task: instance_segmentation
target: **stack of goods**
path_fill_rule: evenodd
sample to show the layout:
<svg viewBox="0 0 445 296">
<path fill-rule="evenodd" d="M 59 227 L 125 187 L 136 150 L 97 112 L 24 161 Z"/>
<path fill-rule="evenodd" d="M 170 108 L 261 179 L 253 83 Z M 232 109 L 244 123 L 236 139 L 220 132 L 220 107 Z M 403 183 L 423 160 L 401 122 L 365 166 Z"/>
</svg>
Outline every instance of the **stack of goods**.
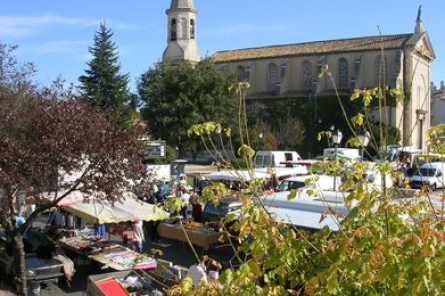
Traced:
<svg viewBox="0 0 445 296">
<path fill-rule="evenodd" d="M 209 228 L 206 227 L 205 224 L 192 221 L 185 223 L 183 225 L 186 230 L 195 231 L 213 231 L 213 229 Z"/>
<path fill-rule="evenodd" d="M 173 286 L 179 284 L 181 280 L 187 275 L 188 270 L 184 267 L 179 266 L 175 265 L 171 262 L 159 259 L 158 260 L 158 265 L 156 269 L 149 270 L 145 274 L 154 279 L 154 283 L 159 282 L 167 286 Z"/>
<path fill-rule="evenodd" d="M 104 295 L 117 296 L 136 296 L 149 295 L 153 289 L 146 281 L 141 278 L 136 274 L 131 273 L 124 278 L 109 277 L 95 282 L 95 284 Z"/>
<path fill-rule="evenodd" d="M 103 251 L 103 256 L 111 263 L 117 264 L 121 266 L 126 269 L 133 269 L 131 268 L 139 269 L 143 269 L 156 268 L 157 264 L 155 259 L 147 256 L 141 255 L 127 248 L 120 246 L 112 246 L 114 247 L 105 248 Z"/>
<path fill-rule="evenodd" d="M 60 242 L 81 252 L 87 255 L 99 252 L 109 243 L 108 241 L 103 239 L 99 240 L 92 240 L 89 238 L 78 236 L 74 237 L 61 239 Z"/>
</svg>

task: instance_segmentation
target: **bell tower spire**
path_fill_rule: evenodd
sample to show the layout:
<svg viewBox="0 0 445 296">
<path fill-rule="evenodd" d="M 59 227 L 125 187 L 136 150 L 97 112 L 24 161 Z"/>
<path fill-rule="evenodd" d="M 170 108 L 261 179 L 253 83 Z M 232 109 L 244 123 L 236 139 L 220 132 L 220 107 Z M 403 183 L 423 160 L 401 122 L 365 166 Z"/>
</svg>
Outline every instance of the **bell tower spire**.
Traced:
<svg viewBox="0 0 445 296">
<path fill-rule="evenodd" d="M 168 18 L 167 43 L 167 47 L 163 54 L 163 62 L 178 63 L 183 60 L 187 60 L 192 63 L 196 63 L 200 61 L 199 52 L 197 46 L 196 21 L 197 12 L 194 7 L 193 0 L 172 0 L 170 7 L 166 12 Z"/>
<path fill-rule="evenodd" d="M 421 16 L 422 10 L 422 6 L 420 5 L 418 9 L 418 12 L 416 21 L 415 32 L 413 33 L 421 33 L 425 32 L 425 28 L 424 28 Z"/>
</svg>

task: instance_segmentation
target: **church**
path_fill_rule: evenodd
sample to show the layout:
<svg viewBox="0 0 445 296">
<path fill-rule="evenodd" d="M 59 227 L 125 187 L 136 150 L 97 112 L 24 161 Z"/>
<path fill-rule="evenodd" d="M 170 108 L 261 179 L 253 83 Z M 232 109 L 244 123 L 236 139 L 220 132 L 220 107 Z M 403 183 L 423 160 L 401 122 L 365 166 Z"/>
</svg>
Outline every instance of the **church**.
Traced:
<svg viewBox="0 0 445 296">
<path fill-rule="evenodd" d="M 405 98 L 387 106 L 382 112 L 374 112 L 372 116 L 374 121 L 381 122 L 398 128 L 400 132 L 400 144 L 416 148 L 425 149 L 425 132 L 430 127 L 431 63 L 436 57 L 428 34 L 424 27 L 420 7 L 419 9 L 413 33 L 371 36 L 334 40 L 319 41 L 219 51 L 210 56 L 219 67 L 225 68 L 236 74 L 239 80 L 249 82 L 250 86 L 246 93 L 246 101 L 249 107 L 249 112 L 259 114 L 266 111 L 269 102 L 280 100 L 291 101 L 312 100 L 318 102 L 318 109 L 323 109 L 323 98 L 339 95 L 347 99 L 357 89 L 368 89 L 384 85 L 402 90 L 405 94 Z M 168 18 L 168 35 L 167 46 L 163 56 L 163 62 L 178 62 L 184 59 L 196 64 L 200 59 L 197 43 L 197 13 L 192 0 L 172 0 L 170 8 L 166 10 Z M 320 77 L 316 75 L 323 69 L 328 69 L 332 79 L 326 75 Z"/>
</svg>

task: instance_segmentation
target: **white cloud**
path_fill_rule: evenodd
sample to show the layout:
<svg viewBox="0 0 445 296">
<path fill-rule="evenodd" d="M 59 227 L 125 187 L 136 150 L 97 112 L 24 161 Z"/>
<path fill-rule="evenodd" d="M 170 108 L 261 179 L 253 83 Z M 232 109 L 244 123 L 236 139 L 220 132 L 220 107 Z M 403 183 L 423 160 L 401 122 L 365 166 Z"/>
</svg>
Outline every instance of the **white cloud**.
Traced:
<svg viewBox="0 0 445 296">
<path fill-rule="evenodd" d="M 39 16 L 0 16 L 0 36 L 17 37 L 23 37 L 31 35 L 43 30 L 48 27 L 56 25 L 77 26 L 88 27 L 93 26 L 97 26 L 105 20 L 99 19 L 76 17 L 66 17 L 50 14 L 46 14 Z M 132 24 L 116 23 L 116 27 L 119 29 L 133 29 L 135 28 Z M 107 24 L 112 24 L 112 21 L 106 21 Z"/>
<path fill-rule="evenodd" d="M 49 26 L 58 25 L 66 25 L 71 26 L 75 25 L 79 26 L 91 26 L 99 23 L 95 20 L 82 18 L 75 18 L 63 17 L 55 15 L 50 14 L 46 14 L 41 16 L 0 16 L 0 34 L 4 36 L 17 37 L 22 37 L 30 35 L 42 30 L 42 28 Z"/>
<path fill-rule="evenodd" d="M 82 50 L 86 50 L 91 42 L 92 41 L 76 40 L 61 40 L 57 41 L 53 41 L 44 43 L 43 45 L 39 47 L 39 51 L 41 52 L 48 53 L 69 53 L 78 52 L 80 48 Z"/>
</svg>

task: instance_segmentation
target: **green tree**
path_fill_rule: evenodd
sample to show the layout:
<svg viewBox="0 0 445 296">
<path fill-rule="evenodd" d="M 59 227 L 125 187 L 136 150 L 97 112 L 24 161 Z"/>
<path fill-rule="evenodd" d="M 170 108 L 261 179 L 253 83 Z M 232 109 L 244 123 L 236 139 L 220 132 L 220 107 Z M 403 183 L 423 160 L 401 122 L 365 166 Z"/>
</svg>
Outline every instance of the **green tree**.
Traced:
<svg viewBox="0 0 445 296">
<path fill-rule="evenodd" d="M 262 121 L 258 121 L 255 125 L 249 128 L 249 135 L 250 143 L 253 148 L 257 150 L 273 150 L 277 149 L 277 142 L 275 137 L 270 128 L 266 123 Z"/>
<path fill-rule="evenodd" d="M 189 139 L 186 135 L 187 128 L 194 124 L 207 121 L 216 121 L 230 126 L 236 118 L 236 94 L 229 88 L 236 79 L 223 71 L 217 70 L 211 60 L 204 60 L 193 66 L 189 62 L 184 61 L 177 65 L 159 63 L 141 75 L 138 84 L 138 92 L 143 105 L 141 110 L 142 118 L 147 122 L 150 135 L 156 139 L 165 139 L 169 145 L 178 147 L 181 154 L 185 148 L 194 147 L 194 151 L 199 149 L 199 140 Z"/>
<path fill-rule="evenodd" d="M 88 67 L 85 71 L 84 75 L 80 76 L 79 80 L 81 84 L 80 88 L 84 96 L 91 106 L 105 111 L 111 116 L 121 123 L 130 121 L 131 112 L 135 107 L 135 97 L 131 95 L 128 88 L 129 78 L 129 74 L 120 74 L 120 65 L 118 62 L 118 56 L 116 44 L 112 40 L 113 34 L 111 30 L 107 28 L 105 24 L 101 22 L 99 30 L 94 37 L 94 45 L 88 49 L 92 56 L 92 60 L 87 63 Z"/>
<path fill-rule="evenodd" d="M 305 138 L 305 128 L 303 122 L 297 118 L 289 117 L 281 124 L 280 124 L 277 132 L 276 137 L 280 144 L 280 148 L 285 150 L 292 149 L 296 149 L 297 146 L 302 144 Z"/>
</svg>

